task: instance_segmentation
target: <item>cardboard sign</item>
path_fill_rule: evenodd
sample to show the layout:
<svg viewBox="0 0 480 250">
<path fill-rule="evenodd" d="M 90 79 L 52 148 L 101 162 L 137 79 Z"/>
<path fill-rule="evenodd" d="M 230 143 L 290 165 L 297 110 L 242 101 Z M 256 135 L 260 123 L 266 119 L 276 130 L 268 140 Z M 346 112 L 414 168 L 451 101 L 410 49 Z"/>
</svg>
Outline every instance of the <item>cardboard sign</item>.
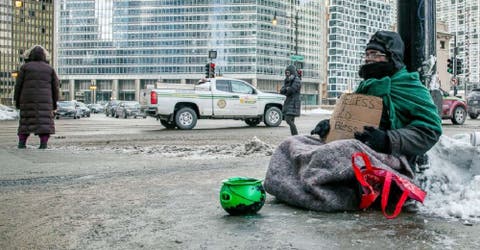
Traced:
<svg viewBox="0 0 480 250">
<path fill-rule="evenodd" d="M 330 131 L 326 138 L 326 142 L 343 139 L 350 139 L 354 138 L 354 133 L 358 131 L 363 131 L 363 126 L 372 126 L 378 128 L 381 119 L 383 106 L 381 97 L 359 94 L 343 94 L 337 102 L 330 120 Z"/>
</svg>

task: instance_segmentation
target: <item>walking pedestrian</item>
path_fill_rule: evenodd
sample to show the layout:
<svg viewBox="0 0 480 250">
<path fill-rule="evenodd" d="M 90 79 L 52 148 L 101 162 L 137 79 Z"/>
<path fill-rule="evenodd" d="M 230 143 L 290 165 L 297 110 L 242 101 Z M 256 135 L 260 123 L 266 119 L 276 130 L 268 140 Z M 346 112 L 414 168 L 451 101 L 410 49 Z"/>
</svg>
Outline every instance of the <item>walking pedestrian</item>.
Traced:
<svg viewBox="0 0 480 250">
<path fill-rule="evenodd" d="M 40 140 L 40 144 L 39 149 L 46 149 L 48 140 L 51 134 L 55 134 L 54 113 L 59 96 L 59 82 L 55 71 L 49 64 L 47 60 L 49 52 L 39 45 L 35 45 L 25 53 L 25 59 L 26 63 L 21 67 L 16 81 L 14 97 L 16 108 L 20 110 L 20 117 L 18 131 L 18 149 L 25 149 L 27 140 L 31 133 L 39 136 Z"/>
<path fill-rule="evenodd" d="M 300 116 L 301 106 L 300 93 L 301 85 L 301 81 L 297 73 L 297 68 L 293 65 L 288 65 L 285 71 L 285 77 L 284 84 L 280 90 L 280 94 L 285 95 L 286 99 L 283 106 L 283 114 L 287 123 L 290 128 L 291 135 L 297 135 L 298 131 L 295 124 L 295 117 Z"/>
</svg>

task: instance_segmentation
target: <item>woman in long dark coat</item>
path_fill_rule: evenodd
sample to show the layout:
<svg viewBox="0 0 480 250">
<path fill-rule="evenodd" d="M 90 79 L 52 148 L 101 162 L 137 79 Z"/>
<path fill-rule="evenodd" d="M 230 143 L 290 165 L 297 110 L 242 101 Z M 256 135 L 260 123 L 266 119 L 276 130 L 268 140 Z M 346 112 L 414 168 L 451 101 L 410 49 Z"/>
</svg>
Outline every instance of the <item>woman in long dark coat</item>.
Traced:
<svg viewBox="0 0 480 250">
<path fill-rule="evenodd" d="M 286 96 L 283 108 L 283 114 L 287 123 L 290 127 L 291 135 L 297 135 L 298 133 L 295 123 L 295 117 L 300 116 L 301 108 L 300 89 L 301 91 L 301 82 L 300 78 L 297 74 L 297 68 L 293 65 L 288 65 L 285 71 L 285 77 L 284 84 L 281 89 L 279 93 Z"/>
<path fill-rule="evenodd" d="M 50 135 L 55 133 L 54 115 L 53 111 L 57 109 L 56 105 L 59 95 L 59 82 L 55 70 L 48 64 L 47 57 L 48 52 L 41 46 L 36 45 L 26 53 L 26 63 L 20 69 L 16 83 L 14 97 L 16 108 L 20 110 L 20 116 L 18 132 L 19 141 L 18 148 L 26 148 L 26 143 L 28 136 L 32 133 L 40 137 L 40 149 L 46 149 L 48 140 Z"/>
</svg>

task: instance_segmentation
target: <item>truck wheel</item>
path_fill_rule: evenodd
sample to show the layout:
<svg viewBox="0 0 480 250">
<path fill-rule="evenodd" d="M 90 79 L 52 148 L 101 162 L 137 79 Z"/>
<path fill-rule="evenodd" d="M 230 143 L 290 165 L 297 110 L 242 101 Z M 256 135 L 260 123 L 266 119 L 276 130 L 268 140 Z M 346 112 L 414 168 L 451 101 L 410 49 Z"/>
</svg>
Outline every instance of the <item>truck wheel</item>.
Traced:
<svg viewBox="0 0 480 250">
<path fill-rule="evenodd" d="M 260 123 L 260 119 L 256 118 L 248 118 L 250 119 L 246 119 L 245 122 L 247 124 L 251 127 L 255 127 L 256 126 Z"/>
<path fill-rule="evenodd" d="M 264 123 L 269 127 L 276 127 L 280 125 L 282 121 L 282 113 L 280 109 L 276 107 L 271 107 L 267 109 L 264 115 Z"/>
<path fill-rule="evenodd" d="M 463 107 L 459 106 L 454 109 L 451 120 L 453 124 L 458 125 L 460 125 L 464 123 L 466 119 L 466 111 Z"/>
<path fill-rule="evenodd" d="M 164 120 L 160 120 L 160 122 L 165 128 L 169 129 L 173 129 L 177 126 L 176 125 L 175 123 Z"/>
<path fill-rule="evenodd" d="M 184 130 L 188 130 L 194 128 L 196 124 L 197 120 L 197 116 L 194 110 L 188 107 L 184 107 L 177 111 L 175 115 L 175 120 L 176 126 L 180 129 Z"/>
<path fill-rule="evenodd" d="M 469 113 L 470 118 L 473 119 L 477 119 L 479 115 L 478 113 Z"/>
</svg>

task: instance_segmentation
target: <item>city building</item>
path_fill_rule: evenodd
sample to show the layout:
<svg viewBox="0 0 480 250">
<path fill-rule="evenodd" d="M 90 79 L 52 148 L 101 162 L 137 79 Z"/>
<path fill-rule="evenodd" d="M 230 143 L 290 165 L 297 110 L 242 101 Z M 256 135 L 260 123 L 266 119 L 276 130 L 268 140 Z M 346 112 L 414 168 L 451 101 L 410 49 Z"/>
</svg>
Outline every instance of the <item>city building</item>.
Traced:
<svg viewBox="0 0 480 250">
<path fill-rule="evenodd" d="M 326 6 L 324 1 L 272 0 L 257 1 L 253 0 L 227 0 L 223 1 L 205 0 L 146 1 L 130 0 L 57 0 L 58 33 L 56 51 L 58 72 L 61 79 L 61 87 L 64 99 L 83 100 L 87 103 L 105 101 L 112 99 L 131 100 L 138 100 L 143 89 L 154 87 L 157 82 L 184 83 L 194 83 L 205 76 L 206 64 L 211 62 L 215 64 L 215 73 L 217 77 L 226 76 L 242 79 L 265 91 L 278 91 L 283 82 L 285 67 L 292 63 L 302 66 L 302 91 L 304 104 L 315 105 L 319 103 L 321 87 L 326 81 Z M 209 54 L 216 54 L 215 58 L 209 58 Z"/>
<path fill-rule="evenodd" d="M 479 39 L 480 29 L 480 0 L 437 0 L 436 4 L 437 8 L 437 20 L 445 22 L 448 26 L 448 30 L 453 37 L 450 41 L 450 57 L 456 56 L 461 61 L 461 71 L 457 76 L 459 83 L 459 89 L 463 90 L 467 85 L 467 94 L 470 89 L 480 87 L 480 43 Z M 438 70 L 447 70 L 446 68 Z"/>
<path fill-rule="evenodd" d="M 52 0 L 3 0 L 0 4 L 0 103 L 8 105 L 13 105 L 13 92 L 15 83 L 15 79 L 18 74 L 18 70 L 23 62 L 23 53 L 28 49 L 34 45 L 41 45 L 53 55 L 54 31 L 54 8 Z"/>
<path fill-rule="evenodd" d="M 436 45 L 437 67 L 437 74 L 440 88 L 446 91 L 450 90 L 454 81 L 452 81 L 452 75 L 447 72 L 447 61 L 450 57 L 450 42 L 454 36 L 448 32 L 448 28 L 446 23 L 438 21 L 436 25 Z"/>
<path fill-rule="evenodd" d="M 362 79 L 358 75 L 358 71 L 360 66 L 364 60 L 363 56 L 366 45 L 373 34 L 379 30 L 392 30 L 396 21 L 393 7 L 396 1 L 388 0 L 330 0 L 329 9 L 328 32 L 328 61 L 327 94 L 325 102 L 333 105 L 342 93 L 353 91 L 358 85 Z"/>
</svg>

